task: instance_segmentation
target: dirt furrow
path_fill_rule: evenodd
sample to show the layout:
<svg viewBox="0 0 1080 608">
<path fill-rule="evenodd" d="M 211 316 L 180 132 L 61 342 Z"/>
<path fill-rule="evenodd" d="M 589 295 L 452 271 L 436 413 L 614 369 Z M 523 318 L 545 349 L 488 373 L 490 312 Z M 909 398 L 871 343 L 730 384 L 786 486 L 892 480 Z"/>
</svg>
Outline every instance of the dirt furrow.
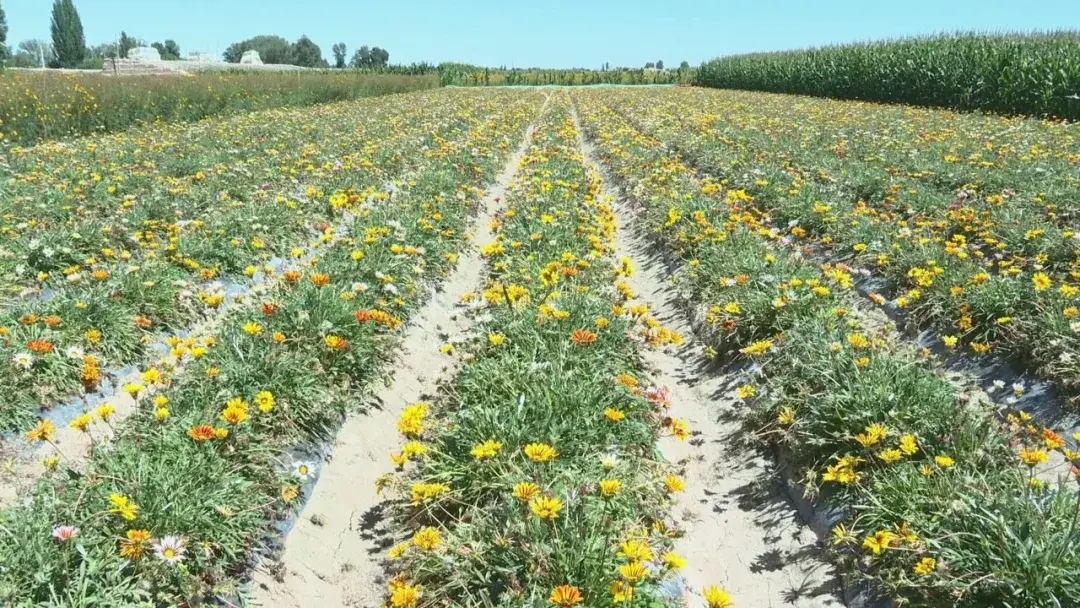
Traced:
<svg viewBox="0 0 1080 608">
<path fill-rule="evenodd" d="M 834 568 L 822 558 L 816 534 L 799 518 L 796 507 L 789 502 L 770 462 L 741 439 L 744 433 L 739 418 L 740 401 L 734 396 L 734 376 L 706 369 L 701 345 L 692 340 L 692 328 L 679 306 L 664 257 L 634 227 L 632 206 L 624 199 L 596 160 L 591 143 L 584 138 L 576 112 L 574 117 L 586 163 L 604 174 L 607 195 L 613 198 L 618 220 L 616 243 L 620 255 L 628 257 L 637 271 L 627 280 L 639 302 L 647 304 L 652 314 L 665 326 L 680 332 L 688 341 L 676 351 L 643 350 L 655 384 L 668 387 L 674 415 L 689 422 L 693 433 L 687 443 L 668 437 L 659 442 L 664 457 L 681 468 L 688 489 L 681 494 L 673 514 L 686 531 L 675 550 L 689 561 L 683 572 L 685 600 L 690 607 L 706 606 L 699 592 L 707 585 L 720 584 L 740 606 L 760 607 L 783 606 L 816 607 L 841 606 Z"/>
<path fill-rule="evenodd" d="M 473 323 L 460 303 L 463 295 L 479 286 L 485 267 L 478 249 L 495 240 L 488 228 L 530 142 L 532 126 L 528 135 L 508 161 L 487 195 L 473 229 L 472 245 L 460 255 L 456 269 L 444 282 L 445 290 L 438 292 L 416 313 L 403 339 L 391 382 L 377 393 L 370 410 L 350 415 L 338 433 L 331 460 L 322 468 L 320 477 L 295 526 L 289 533 L 279 558 L 265 560 L 256 571 L 250 595 L 254 605 L 281 608 L 373 607 L 382 605 L 385 598 L 384 555 L 394 541 L 384 519 L 385 504 L 375 490 L 377 479 L 394 470 L 389 455 L 401 446 L 395 423 L 405 406 L 431 398 L 445 372 L 446 358 L 438 352 L 441 345 L 467 333 Z"/>
</svg>

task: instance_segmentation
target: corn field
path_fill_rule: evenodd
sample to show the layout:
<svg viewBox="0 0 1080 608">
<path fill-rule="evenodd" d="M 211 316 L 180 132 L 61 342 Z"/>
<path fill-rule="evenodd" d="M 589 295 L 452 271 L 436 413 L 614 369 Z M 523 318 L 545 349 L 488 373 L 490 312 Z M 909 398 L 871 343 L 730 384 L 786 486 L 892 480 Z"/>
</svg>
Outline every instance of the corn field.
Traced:
<svg viewBox="0 0 1080 608">
<path fill-rule="evenodd" d="M 775 53 L 760 53 L 719 58 L 705 63 L 698 72 L 698 84 L 711 87 L 792 93 L 835 98 L 944 107 L 962 110 L 978 110 L 1011 115 L 1031 115 L 1073 119 L 1080 118 L 1080 37 L 1075 30 L 1025 35 L 970 33 L 826 47 Z"/>
</svg>

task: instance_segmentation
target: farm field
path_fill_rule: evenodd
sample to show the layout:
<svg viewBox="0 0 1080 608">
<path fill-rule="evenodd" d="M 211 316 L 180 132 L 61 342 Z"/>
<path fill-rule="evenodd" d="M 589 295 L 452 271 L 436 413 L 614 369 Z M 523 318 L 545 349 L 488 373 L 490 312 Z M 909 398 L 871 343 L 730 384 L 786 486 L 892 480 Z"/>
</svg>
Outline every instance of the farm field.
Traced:
<svg viewBox="0 0 1080 608">
<path fill-rule="evenodd" d="M 6 149 L 0 211 L 0 532 L 0 605 L 187 606 L 211 603 L 275 606 L 866 606 L 885 599 L 899 606 L 1080 606 L 1078 430 L 1072 415 L 1080 384 L 1080 246 L 1075 224 L 1080 158 L 1077 129 L 1069 123 L 749 92 L 667 87 L 447 88 L 299 108 L 280 108 Z"/>
</svg>

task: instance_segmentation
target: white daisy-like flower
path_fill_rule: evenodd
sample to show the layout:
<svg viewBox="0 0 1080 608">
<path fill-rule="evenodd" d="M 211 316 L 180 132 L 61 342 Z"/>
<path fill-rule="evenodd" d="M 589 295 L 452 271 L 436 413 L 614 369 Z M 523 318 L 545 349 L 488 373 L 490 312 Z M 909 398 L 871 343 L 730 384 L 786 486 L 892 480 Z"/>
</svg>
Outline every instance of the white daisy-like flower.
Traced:
<svg viewBox="0 0 1080 608">
<path fill-rule="evenodd" d="M 52 533 L 52 537 L 59 542 L 67 542 L 76 538 L 79 534 L 79 528 L 75 526 L 65 525 L 54 527 Z"/>
<path fill-rule="evenodd" d="M 33 355 L 27 352 L 19 352 L 12 358 L 15 365 L 24 369 L 28 369 L 34 364 L 34 359 Z"/>
<path fill-rule="evenodd" d="M 65 352 L 66 356 L 72 359 L 81 359 L 85 356 L 85 352 L 83 349 L 76 346 L 72 346 L 67 348 Z"/>
<path fill-rule="evenodd" d="M 302 481 L 306 481 L 314 474 L 314 468 L 311 462 L 305 461 L 299 461 L 294 463 L 293 470 L 294 474 Z"/>
<path fill-rule="evenodd" d="M 154 542 L 153 547 L 155 555 L 167 564 L 174 565 L 182 561 L 185 550 L 184 542 L 182 538 L 174 536 L 166 536 Z"/>
</svg>

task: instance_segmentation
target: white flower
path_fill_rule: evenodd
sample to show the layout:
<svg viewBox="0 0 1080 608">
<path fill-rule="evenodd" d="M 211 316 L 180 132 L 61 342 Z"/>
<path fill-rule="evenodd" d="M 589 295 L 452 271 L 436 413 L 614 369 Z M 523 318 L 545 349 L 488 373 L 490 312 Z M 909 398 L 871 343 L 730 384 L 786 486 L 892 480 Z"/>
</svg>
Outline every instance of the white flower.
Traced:
<svg viewBox="0 0 1080 608">
<path fill-rule="evenodd" d="M 72 346 L 67 348 L 65 352 L 66 356 L 72 359 L 81 359 L 86 355 L 83 349 L 76 346 Z"/>
<path fill-rule="evenodd" d="M 55 527 L 52 532 L 52 535 L 54 539 L 60 542 L 66 542 L 76 538 L 79 534 L 79 528 L 74 526 L 66 525 Z"/>
<path fill-rule="evenodd" d="M 398 291 L 397 287 L 393 284 L 388 283 L 383 285 L 383 289 L 385 292 L 397 295 Z"/>
<path fill-rule="evenodd" d="M 1012 384 L 1012 389 L 1013 393 L 1016 397 L 1020 397 L 1024 393 L 1025 389 L 1023 382 L 1017 382 Z"/>
<path fill-rule="evenodd" d="M 359 293 L 363 293 L 368 289 L 368 285 L 364 283 L 360 282 L 354 282 L 351 287 L 352 291 Z"/>
<path fill-rule="evenodd" d="M 33 355 L 27 352 L 19 352 L 13 358 L 14 364 L 25 369 L 29 369 L 33 365 L 34 361 Z"/>
<path fill-rule="evenodd" d="M 986 389 L 988 393 L 993 393 L 1004 388 L 1005 382 L 1001 380 L 994 380 L 991 386 Z"/>
<path fill-rule="evenodd" d="M 602 465 L 605 470 L 609 471 L 615 468 L 618 464 L 618 460 L 617 456 L 613 454 L 608 454 L 610 455 L 605 455 L 602 459 Z"/>
<path fill-rule="evenodd" d="M 176 564 L 182 561 L 185 549 L 183 538 L 172 536 L 167 536 L 153 543 L 153 548 L 156 556 L 160 559 L 168 564 Z"/>
<path fill-rule="evenodd" d="M 305 481 L 311 477 L 314 472 L 314 468 L 310 462 L 304 461 L 300 461 L 295 463 L 294 462 L 293 470 L 294 474 L 302 481 Z"/>
</svg>

